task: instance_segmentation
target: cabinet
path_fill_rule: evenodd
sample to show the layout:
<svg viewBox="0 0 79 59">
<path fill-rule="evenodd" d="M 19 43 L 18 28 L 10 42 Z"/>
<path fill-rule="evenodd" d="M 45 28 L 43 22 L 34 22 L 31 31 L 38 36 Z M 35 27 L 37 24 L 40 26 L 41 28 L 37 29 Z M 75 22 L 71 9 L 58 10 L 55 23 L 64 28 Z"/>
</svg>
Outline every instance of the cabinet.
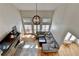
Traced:
<svg viewBox="0 0 79 59">
<path fill-rule="evenodd" d="M 10 38 L 10 32 L 6 37 L 1 43 L 6 42 L 10 43 L 9 44 L 9 48 L 2 52 L 4 53 L 0 54 L 3 56 L 10 56 L 14 55 L 15 51 L 16 53 L 16 48 L 19 42 L 20 38 L 20 33 L 18 33 L 18 35 L 16 37 L 12 38 Z"/>
</svg>

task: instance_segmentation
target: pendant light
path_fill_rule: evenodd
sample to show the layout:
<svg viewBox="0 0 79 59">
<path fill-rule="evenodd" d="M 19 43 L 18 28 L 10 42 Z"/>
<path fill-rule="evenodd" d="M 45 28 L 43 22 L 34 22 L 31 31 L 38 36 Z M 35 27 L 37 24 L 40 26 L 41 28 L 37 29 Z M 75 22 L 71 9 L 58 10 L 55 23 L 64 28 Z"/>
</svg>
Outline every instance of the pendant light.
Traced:
<svg viewBox="0 0 79 59">
<path fill-rule="evenodd" d="M 37 2 L 36 4 L 36 14 L 32 19 L 33 24 L 35 25 L 39 25 L 40 23 L 40 16 L 37 15 Z"/>
</svg>

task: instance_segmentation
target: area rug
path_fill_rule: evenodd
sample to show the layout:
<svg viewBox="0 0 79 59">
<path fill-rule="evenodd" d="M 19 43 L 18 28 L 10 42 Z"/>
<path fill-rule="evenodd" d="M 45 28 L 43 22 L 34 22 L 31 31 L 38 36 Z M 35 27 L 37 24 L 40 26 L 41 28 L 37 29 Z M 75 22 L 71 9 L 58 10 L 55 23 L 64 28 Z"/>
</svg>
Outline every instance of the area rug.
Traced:
<svg viewBox="0 0 79 59">
<path fill-rule="evenodd" d="M 37 56 L 37 45 L 34 43 L 30 42 L 26 42 L 22 47 L 18 47 L 17 50 L 15 54 L 17 56 Z"/>
</svg>

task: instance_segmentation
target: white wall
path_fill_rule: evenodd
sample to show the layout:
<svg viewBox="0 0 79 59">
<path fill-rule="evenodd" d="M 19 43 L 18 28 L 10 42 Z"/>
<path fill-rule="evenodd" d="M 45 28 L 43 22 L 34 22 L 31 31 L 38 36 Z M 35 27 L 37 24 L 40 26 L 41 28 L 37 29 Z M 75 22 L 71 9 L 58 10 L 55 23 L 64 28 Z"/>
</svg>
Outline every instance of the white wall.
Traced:
<svg viewBox="0 0 79 59">
<path fill-rule="evenodd" d="M 13 26 L 17 25 L 18 31 L 20 30 L 19 27 L 20 29 L 21 20 L 19 12 L 13 5 L 9 4 L 0 4 L 0 39 L 1 41 L 3 37 L 9 32 L 10 32 Z"/>
<path fill-rule="evenodd" d="M 79 4 L 65 4 L 56 9 L 54 14 L 53 19 L 51 31 L 53 34 L 56 40 L 59 44 L 59 46 L 62 42 L 63 44 L 64 37 L 69 30 L 70 32 L 78 37 L 79 37 Z"/>
</svg>

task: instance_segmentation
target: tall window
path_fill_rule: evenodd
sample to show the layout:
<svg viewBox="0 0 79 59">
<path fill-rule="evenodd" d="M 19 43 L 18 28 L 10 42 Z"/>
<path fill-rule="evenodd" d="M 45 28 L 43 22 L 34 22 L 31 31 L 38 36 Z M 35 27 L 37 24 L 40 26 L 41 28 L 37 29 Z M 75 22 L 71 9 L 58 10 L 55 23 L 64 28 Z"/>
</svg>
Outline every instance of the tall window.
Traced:
<svg viewBox="0 0 79 59">
<path fill-rule="evenodd" d="M 42 31 L 44 32 L 47 31 L 45 32 L 49 31 L 49 30 L 51 23 L 51 18 L 45 17 L 47 18 L 43 18 L 42 21 Z"/>
<path fill-rule="evenodd" d="M 31 23 L 32 19 L 31 21 L 32 18 L 28 17 L 29 18 L 23 18 L 23 22 L 27 23 Z"/>
<path fill-rule="evenodd" d="M 36 33 L 36 25 L 34 25 L 34 33 Z"/>
<path fill-rule="evenodd" d="M 37 25 L 37 31 L 40 32 L 40 25 Z"/>
<path fill-rule="evenodd" d="M 50 23 L 51 21 L 52 20 L 48 17 L 46 17 L 42 19 L 42 22 L 45 23 Z"/>
<path fill-rule="evenodd" d="M 42 18 L 41 25 L 40 24 L 38 25 L 34 25 L 32 22 L 32 18 L 30 17 L 25 17 L 27 18 L 23 18 L 23 22 L 24 28 L 26 33 L 33 33 L 34 31 L 34 33 L 42 31 L 44 32 L 47 31 L 45 32 L 49 31 L 49 30 L 51 23 L 51 18 L 47 18 L 46 16 L 46 18 Z"/>
<path fill-rule="evenodd" d="M 32 33 L 32 25 L 25 25 L 24 24 L 26 33 Z"/>
<path fill-rule="evenodd" d="M 49 25 L 42 25 L 42 31 L 44 32 L 45 31 L 49 31 Z"/>
<path fill-rule="evenodd" d="M 23 22 L 25 31 L 27 33 L 32 33 L 32 21 L 30 17 L 26 18 L 23 18 Z"/>
</svg>

